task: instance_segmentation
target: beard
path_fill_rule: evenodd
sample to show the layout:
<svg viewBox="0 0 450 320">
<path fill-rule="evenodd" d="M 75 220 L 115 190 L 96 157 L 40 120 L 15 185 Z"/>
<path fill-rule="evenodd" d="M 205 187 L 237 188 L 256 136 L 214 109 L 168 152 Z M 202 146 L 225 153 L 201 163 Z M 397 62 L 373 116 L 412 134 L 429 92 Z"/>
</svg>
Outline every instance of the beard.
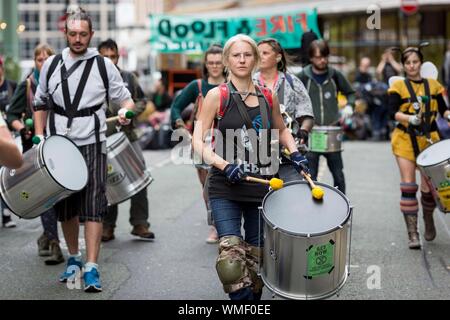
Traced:
<svg viewBox="0 0 450 320">
<path fill-rule="evenodd" d="M 81 45 L 81 43 L 77 43 L 71 44 L 67 41 L 67 46 L 71 49 L 69 50 L 75 54 L 80 55 L 81 55 L 87 52 L 89 46 L 89 42 L 86 46 L 82 46 L 80 49 L 76 49 L 75 46 L 76 45 Z"/>
</svg>

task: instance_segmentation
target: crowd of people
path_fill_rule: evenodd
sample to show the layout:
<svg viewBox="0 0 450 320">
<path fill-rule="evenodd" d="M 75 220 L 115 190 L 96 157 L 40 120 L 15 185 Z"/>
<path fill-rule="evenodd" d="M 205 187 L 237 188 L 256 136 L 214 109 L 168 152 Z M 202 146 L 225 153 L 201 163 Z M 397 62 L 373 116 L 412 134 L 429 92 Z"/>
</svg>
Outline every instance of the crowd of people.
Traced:
<svg viewBox="0 0 450 320">
<path fill-rule="evenodd" d="M 321 138 L 316 128 L 350 134 L 368 123 L 357 119 L 362 114 L 369 114 L 369 135 L 355 137 L 377 140 L 391 139 L 392 149 L 400 171 L 401 209 L 406 223 L 409 249 L 421 248 L 417 229 L 418 203 L 416 195 L 419 188 L 415 176 L 417 155 L 431 143 L 440 139 L 437 122 L 439 115 L 449 127 L 450 112 L 444 98 L 446 90 L 436 79 L 421 78 L 420 69 L 424 59 L 420 46 L 401 50 L 401 64 L 394 59 L 395 50 L 386 49 L 376 70 L 377 82 L 370 73 L 370 59 L 362 57 L 353 86 L 343 73 L 329 64 L 330 48 L 325 40 L 312 40 L 304 50 L 310 58 L 298 75 L 289 72 L 290 58 L 276 39 L 268 38 L 257 43 L 247 35 L 239 34 L 228 38 L 223 46 L 214 44 L 204 53 L 202 78 L 193 80 L 173 99 L 168 95 L 164 81 L 159 80 L 151 100 L 147 99 L 135 75 L 118 67 L 119 51 L 115 40 L 107 39 L 96 48 L 89 48 L 94 33 L 90 16 L 80 8 L 67 16 L 65 34 L 69 46 L 57 55 L 49 45 L 42 44 L 36 47 L 34 57 L 35 67 L 28 77 L 18 85 L 4 78 L 3 63 L 0 59 L 0 107 L 6 118 L 0 118 L 0 165 L 18 169 L 23 161 L 9 130 L 19 133 L 24 154 L 33 147 L 33 137 L 43 138 L 57 134 L 65 136 L 74 142 L 86 161 L 88 172 L 88 183 L 84 189 L 61 201 L 41 215 L 43 232 L 37 241 L 39 255 L 48 257 L 45 264 L 57 264 L 65 261 L 59 242 L 57 221 L 60 221 L 68 252 L 66 268 L 59 278 L 60 283 L 68 281 L 76 268 L 83 269 L 84 291 L 89 292 L 102 292 L 98 262 L 100 251 L 100 243 L 113 240 L 118 212 L 117 205 L 108 206 L 106 196 L 107 163 L 106 140 L 120 127 L 144 162 L 139 138 L 136 134 L 136 123 L 143 123 L 157 130 L 164 124 L 171 124 L 174 130 L 185 130 L 192 141 L 192 154 L 201 157 L 201 163 L 195 163 L 206 211 L 210 216 L 210 228 L 206 242 L 220 247 L 215 269 L 224 289 L 232 300 L 260 300 L 263 286 L 258 270 L 264 243 L 262 226 L 259 222 L 259 207 L 268 190 L 266 186 L 250 182 L 248 177 L 268 179 L 276 175 L 286 181 L 300 180 L 308 175 L 317 180 L 319 157 L 324 155 L 333 178 L 333 185 L 345 195 L 346 187 L 341 149 L 329 150 L 326 145 L 316 145 Z M 155 234 L 150 229 L 148 196 L 145 188 L 130 198 L 130 223 L 133 227 L 131 234 L 146 240 L 154 240 Z M 421 202 L 425 224 L 425 240 L 431 241 L 437 236 L 432 216 L 436 205 L 425 176 L 421 176 Z M 273 151 L 272 130 L 276 130 L 280 160 L 267 163 L 261 149 Z M 78 243 L 80 224 L 84 224 L 86 255 L 84 260 Z M 14 227 L 9 211 L 3 203 L 2 226 Z M 429 101 L 423 103 L 426 112 L 418 113 L 416 105 L 421 96 L 429 96 Z M 450 74 L 450 54 L 444 65 L 445 75 Z M 393 76 L 399 76 L 403 71 L 406 77 L 390 83 Z M 132 120 L 125 115 L 132 109 L 137 118 Z M 345 96 L 345 105 L 339 105 L 339 95 Z M 183 114 L 190 105 L 194 105 L 187 117 Z M 390 121 L 397 123 L 393 132 L 388 125 Z M 117 122 L 106 122 L 112 116 L 118 116 Z M 362 99 L 367 108 L 357 109 Z M 220 148 L 220 138 L 223 146 L 230 144 L 233 148 Z"/>
</svg>

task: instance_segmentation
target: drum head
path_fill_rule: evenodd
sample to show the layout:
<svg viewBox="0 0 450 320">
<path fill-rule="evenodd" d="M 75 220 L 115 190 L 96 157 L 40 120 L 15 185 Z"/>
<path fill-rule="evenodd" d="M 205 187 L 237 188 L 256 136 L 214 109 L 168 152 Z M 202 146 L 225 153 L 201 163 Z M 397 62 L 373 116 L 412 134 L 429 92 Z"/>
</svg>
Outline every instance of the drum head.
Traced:
<svg viewBox="0 0 450 320">
<path fill-rule="evenodd" d="M 70 140 L 62 136 L 54 135 L 45 140 L 42 151 L 43 160 L 49 173 L 57 183 L 69 190 L 78 191 L 84 188 L 88 179 L 88 172 L 85 160 L 75 144 Z"/>
<path fill-rule="evenodd" d="M 419 154 L 417 158 L 417 164 L 422 167 L 434 165 L 448 160 L 450 157 L 450 139 L 446 139 L 438 142 L 431 145 Z"/>
<path fill-rule="evenodd" d="M 107 137 L 107 144 L 106 142 L 107 148 L 110 148 L 121 141 L 122 139 L 126 138 L 125 134 L 123 132 L 119 132 Z"/>
<path fill-rule="evenodd" d="M 344 224 L 350 215 L 350 208 L 348 200 L 341 192 L 330 186 L 325 184 L 316 182 L 316 185 L 324 189 L 324 196 L 322 200 L 318 201 L 313 199 L 309 185 L 306 181 L 296 181 L 285 184 L 283 188 L 269 192 L 263 200 L 263 213 L 265 220 L 274 226 L 289 233 L 303 236 L 310 235 L 312 236 L 327 233 Z"/>
</svg>

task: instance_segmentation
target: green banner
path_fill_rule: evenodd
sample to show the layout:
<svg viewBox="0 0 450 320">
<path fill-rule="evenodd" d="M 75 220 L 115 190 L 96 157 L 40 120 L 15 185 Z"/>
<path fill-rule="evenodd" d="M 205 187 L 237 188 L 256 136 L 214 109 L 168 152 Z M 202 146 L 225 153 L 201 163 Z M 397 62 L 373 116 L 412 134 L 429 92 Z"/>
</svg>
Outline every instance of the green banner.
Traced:
<svg viewBox="0 0 450 320">
<path fill-rule="evenodd" d="M 152 49 L 162 53 L 194 51 L 195 52 L 204 51 L 213 43 L 219 43 L 223 45 L 230 37 L 240 33 L 247 34 L 256 41 L 270 37 L 276 38 L 284 48 L 299 48 L 302 33 L 311 30 L 321 37 L 319 31 L 317 21 L 317 11 L 314 9 L 297 12 L 256 17 L 203 18 L 199 18 L 191 16 L 159 15 L 150 15 L 150 22 L 151 34 L 150 41 Z"/>
</svg>

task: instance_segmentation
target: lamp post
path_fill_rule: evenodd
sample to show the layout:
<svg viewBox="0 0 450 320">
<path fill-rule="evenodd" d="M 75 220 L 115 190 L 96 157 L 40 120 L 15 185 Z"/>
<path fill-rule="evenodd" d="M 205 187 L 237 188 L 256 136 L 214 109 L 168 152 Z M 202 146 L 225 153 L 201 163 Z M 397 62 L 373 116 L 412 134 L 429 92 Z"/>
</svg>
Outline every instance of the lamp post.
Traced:
<svg viewBox="0 0 450 320">
<path fill-rule="evenodd" d="M 0 1 L 0 23 L 6 23 L 6 28 L 0 30 L 0 53 L 6 56 L 10 56 L 17 61 L 19 60 L 19 45 L 17 32 L 18 20 L 18 0 L 11 0 L 7 1 Z"/>
</svg>

